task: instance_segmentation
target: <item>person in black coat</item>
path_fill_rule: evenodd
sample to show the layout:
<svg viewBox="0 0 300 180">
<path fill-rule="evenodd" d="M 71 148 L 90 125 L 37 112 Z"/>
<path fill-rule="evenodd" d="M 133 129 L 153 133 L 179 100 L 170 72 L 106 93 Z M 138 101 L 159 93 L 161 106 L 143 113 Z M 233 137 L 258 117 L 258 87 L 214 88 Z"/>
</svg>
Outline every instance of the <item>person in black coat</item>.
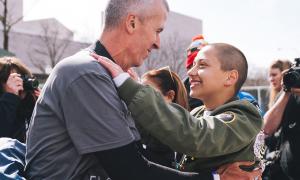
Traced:
<svg viewBox="0 0 300 180">
<path fill-rule="evenodd" d="M 264 132 L 267 136 L 271 136 L 281 125 L 281 131 L 279 147 L 280 155 L 278 159 L 281 169 L 287 177 L 281 179 L 286 180 L 296 180 L 300 179 L 300 167 L 299 169 L 300 158 L 299 154 L 300 148 L 300 143 L 299 139 L 300 133 L 299 117 L 300 101 L 300 88 L 292 88 L 291 91 L 282 93 L 274 105 L 268 110 L 264 116 L 265 125 L 264 126 Z"/>
<path fill-rule="evenodd" d="M 0 59 L 0 137 L 8 137 L 19 140 L 21 142 L 25 142 L 26 132 L 37 97 L 38 97 L 39 91 L 37 87 L 38 83 L 36 80 L 32 79 L 32 75 L 30 71 L 20 61 L 20 60 L 14 57 L 5 57 Z"/>
</svg>

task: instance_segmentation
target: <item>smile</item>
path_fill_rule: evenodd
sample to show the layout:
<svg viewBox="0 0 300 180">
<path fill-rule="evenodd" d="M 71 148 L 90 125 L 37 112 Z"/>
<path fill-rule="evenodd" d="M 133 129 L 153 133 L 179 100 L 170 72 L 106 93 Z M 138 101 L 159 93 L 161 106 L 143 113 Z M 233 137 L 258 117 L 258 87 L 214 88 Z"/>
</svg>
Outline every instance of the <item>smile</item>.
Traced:
<svg viewBox="0 0 300 180">
<path fill-rule="evenodd" d="M 200 81 L 195 80 L 191 80 L 190 82 L 190 86 L 191 88 L 202 84 L 202 81 L 198 80 Z"/>
</svg>

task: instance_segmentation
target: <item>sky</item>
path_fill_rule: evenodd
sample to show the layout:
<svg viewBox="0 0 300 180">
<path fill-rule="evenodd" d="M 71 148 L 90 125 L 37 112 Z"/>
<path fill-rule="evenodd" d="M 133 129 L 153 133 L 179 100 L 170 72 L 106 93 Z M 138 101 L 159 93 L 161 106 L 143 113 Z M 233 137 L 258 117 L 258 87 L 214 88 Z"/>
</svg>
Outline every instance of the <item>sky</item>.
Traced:
<svg viewBox="0 0 300 180">
<path fill-rule="evenodd" d="M 259 67 L 268 67 L 272 60 L 279 58 L 287 58 L 293 61 L 293 59 L 300 56 L 300 0 L 168 0 L 171 11 L 197 18 L 203 20 L 203 34 L 208 42 L 223 42 L 231 44 L 242 50 L 248 59 L 249 64 Z M 106 7 L 107 0 L 24 0 L 24 11 L 25 19 L 29 20 L 52 17 L 56 18 L 66 26 L 75 32 L 76 39 L 95 41 L 100 35 L 101 19 L 101 12 Z"/>
</svg>

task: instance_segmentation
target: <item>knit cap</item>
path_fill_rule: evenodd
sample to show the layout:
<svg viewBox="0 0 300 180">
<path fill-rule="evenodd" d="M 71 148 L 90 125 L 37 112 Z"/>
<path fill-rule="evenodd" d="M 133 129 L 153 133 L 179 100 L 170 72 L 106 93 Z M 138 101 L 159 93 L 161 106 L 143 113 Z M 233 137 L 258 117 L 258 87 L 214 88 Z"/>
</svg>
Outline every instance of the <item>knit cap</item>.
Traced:
<svg viewBox="0 0 300 180">
<path fill-rule="evenodd" d="M 201 48 L 208 44 L 204 39 L 204 36 L 201 34 L 198 35 L 192 38 L 192 42 L 191 43 L 187 49 L 187 55 L 186 64 L 186 68 L 190 68 L 193 63 L 195 58 L 197 54 Z"/>
</svg>

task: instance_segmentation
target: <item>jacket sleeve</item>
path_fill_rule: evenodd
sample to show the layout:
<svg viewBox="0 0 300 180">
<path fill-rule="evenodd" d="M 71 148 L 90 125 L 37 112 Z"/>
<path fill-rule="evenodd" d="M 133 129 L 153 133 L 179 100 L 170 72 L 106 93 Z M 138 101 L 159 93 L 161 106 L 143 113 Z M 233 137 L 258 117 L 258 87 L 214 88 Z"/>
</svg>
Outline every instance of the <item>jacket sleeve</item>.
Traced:
<svg viewBox="0 0 300 180">
<path fill-rule="evenodd" d="M 16 120 L 17 110 L 18 106 L 20 103 L 20 98 L 16 95 L 9 93 L 5 93 L 1 95 L 0 100 L 0 124 L 1 122 L 0 131 L 0 137 L 7 137 L 11 135 L 13 127 L 12 127 L 14 123 Z"/>
<path fill-rule="evenodd" d="M 237 107 L 230 108 L 230 112 L 233 111 L 235 120 L 230 122 L 223 121 L 216 116 L 209 116 L 206 118 L 201 117 L 197 118 L 193 117 L 188 111 L 176 104 L 166 104 L 161 95 L 149 86 L 144 86 L 137 83 L 130 79 L 128 79 L 119 89 L 119 94 L 128 106 L 132 114 L 135 121 L 157 138 L 169 146 L 174 150 L 195 157 L 212 157 L 235 152 L 240 150 L 248 145 L 254 140 L 262 125 L 262 121 L 258 112 L 253 105 L 254 109 L 246 110 L 244 111 Z"/>
<path fill-rule="evenodd" d="M 123 179 L 130 180 L 167 180 L 171 179 L 174 180 L 213 180 L 212 173 L 207 171 L 203 172 L 194 173 L 182 172 L 166 167 L 153 163 L 149 161 L 140 154 L 136 146 L 136 142 L 133 142 L 127 145 L 113 149 L 102 151 L 96 152 L 95 154 L 99 161 L 107 172 L 111 179 L 116 180 L 125 180 Z"/>
</svg>

